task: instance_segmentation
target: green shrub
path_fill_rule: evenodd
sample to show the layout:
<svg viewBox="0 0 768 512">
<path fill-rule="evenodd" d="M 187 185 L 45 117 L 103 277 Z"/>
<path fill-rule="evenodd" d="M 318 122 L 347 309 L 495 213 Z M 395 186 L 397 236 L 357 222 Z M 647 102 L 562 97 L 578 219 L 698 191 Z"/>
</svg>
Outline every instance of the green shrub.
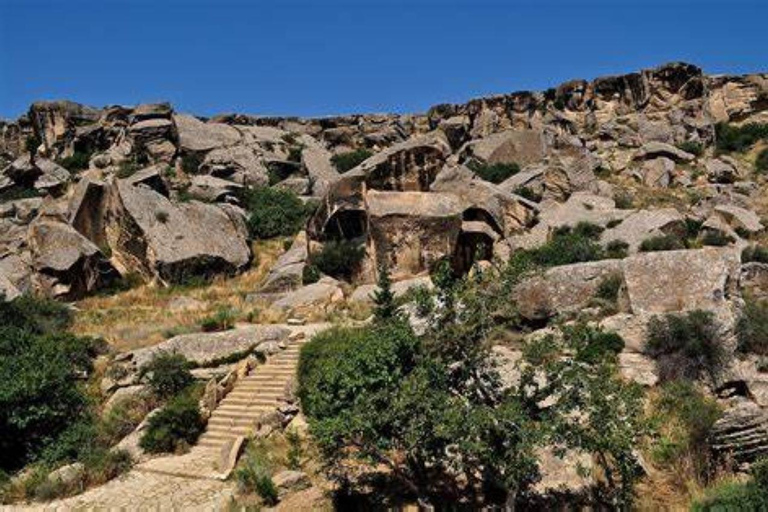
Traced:
<svg viewBox="0 0 768 512">
<path fill-rule="evenodd" d="M 748 150 L 759 140 L 768 138 L 768 123 L 764 124 L 758 123 L 749 123 L 742 126 L 736 126 L 723 123 L 716 124 L 716 147 L 719 152 L 742 152 Z"/>
<path fill-rule="evenodd" d="M 738 351 L 745 353 L 752 353 L 764 356 L 768 356 L 768 302 L 747 298 L 738 319 L 736 326 L 736 331 L 738 343 Z"/>
<path fill-rule="evenodd" d="M 126 179 L 132 176 L 141 169 L 141 165 L 134 160 L 129 159 L 123 161 L 119 163 L 117 171 L 115 172 L 115 176 L 119 179 Z"/>
<path fill-rule="evenodd" d="M 677 148 L 688 153 L 692 154 L 696 156 L 701 156 L 704 150 L 704 146 L 700 142 L 690 141 L 686 141 L 677 145 Z"/>
<path fill-rule="evenodd" d="M 302 271 L 302 284 L 306 285 L 315 283 L 320 280 L 321 274 L 319 270 L 316 265 L 312 264 L 306 264 Z"/>
<path fill-rule="evenodd" d="M 265 447 L 259 444 L 249 446 L 238 469 L 236 470 L 235 475 L 238 485 L 240 491 L 245 493 L 254 492 L 260 496 L 265 505 L 270 506 L 276 505 L 278 501 L 278 494 L 277 489 L 271 477 L 273 466 L 266 453 Z"/>
<path fill-rule="evenodd" d="M 154 394 L 161 398 L 168 398 L 177 395 L 185 390 L 193 383 L 194 379 L 189 369 L 189 363 L 183 355 L 178 353 L 172 352 L 161 351 L 154 356 L 150 361 L 141 367 L 139 374 L 139 378 L 147 377 L 147 383 Z"/>
<path fill-rule="evenodd" d="M 513 163 L 479 164 L 481 163 L 472 162 L 467 166 L 481 178 L 487 181 L 497 184 L 501 183 L 510 177 L 520 172 L 519 164 Z"/>
<path fill-rule="evenodd" d="M 0 454 L 0 470 L 12 470 L 37 457 L 55 443 L 62 434 L 86 418 L 88 402 L 79 383 L 81 375 L 90 373 L 92 358 L 99 353 L 100 345 L 91 339 L 74 336 L 63 331 L 70 323 L 71 313 L 67 308 L 52 301 L 22 297 L 10 302 L 0 302 Z"/>
<path fill-rule="evenodd" d="M 615 239 L 617 240 L 613 240 L 607 244 L 605 250 L 605 254 L 608 259 L 625 259 L 628 255 L 629 245 L 626 241 Z"/>
<path fill-rule="evenodd" d="M 541 202 L 542 198 L 541 194 L 534 191 L 531 187 L 525 186 L 520 186 L 514 189 L 514 193 L 530 201 L 535 202 Z"/>
<path fill-rule="evenodd" d="M 237 316 L 235 311 L 230 308 L 221 308 L 213 315 L 203 319 L 200 323 L 201 329 L 205 332 L 216 332 L 228 330 L 234 328 L 235 323 Z"/>
<path fill-rule="evenodd" d="M 161 410 L 149 418 L 146 431 L 140 440 L 140 446 L 145 450 L 152 453 L 175 452 L 194 444 L 204 429 L 204 423 L 199 410 L 197 400 L 189 394 L 183 394 L 174 398 Z"/>
<path fill-rule="evenodd" d="M 289 446 L 287 454 L 287 465 L 289 469 L 294 470 L 300 469 L 303 455 L 302 439 L 298 433 L 292 430 L 286 430 L 285 436 Z"/>
<path fill-rule="evenodd" d="M 204 158 L 204 153 L 189 152 L 181 154 L 181 168 L 185 173 L 190 174 L 195 174 L 199 172 L 199 169 L 203 162 Z"/>
<path fill-rule="evenodd" d="M 573 228 L 567 227 L 558 228 L 547 243 L 540 247 L 526 252 L 534 263 L 543 266 L 555 266 L 599 260 L 605 257 L 603 249 L 596 241 L 602 231 L 601 227 L 596 225 L 582 222 Z"/>
<path fill-rule="evenodd" d="M 755 165 L 755 170 L 760 173 L 764 173 L 768 172 L 768 147 L 759 152 L 756 158 Z"/>
<path fill-rule="evenodd" d="M 721 342 L 722 330 L 713 313 L 708 311 L 695 310 L 684 314 L 669 314 L 663 317 L 655 317 L 649 322 L 645 350 L 656 359 L 660 378 L 663 382 L 681 379 L 695 380 L 707 375 L 714 382 L 728 364 L 728 353 Z"/>
<path fill-rule="evenodd" d="M 720 231 L 714 230 L 707 230 L 701 238 L 703 245 L 712 246 L 726 246 L 734 241 L 731 237 L 724 233 Z"/>
<path fill-rule="evenodd" d="M 77 172 L 88 168 L 91 156 L 91 153 L 78 151 L 75 151 L 71 156 L 63 158 L 58 163 L 71 172 Z"/>
<path fill-rule="evenodd" d="M 634 198 L 632 194 L 626 191 L 620 191 L 614 194 L 614 200 L 616 208 L 625 210 L 634 208 Z"/>
<path fill-rule="evenodd" d="M 255 239 L 267 239 L 279 236 L 292 236 L 302 229 L 307 218 L 313 211 L 312 206 L 307 206 L 292 192 L 285 190 L 262 187 L 253 189 L 247 189 L 241 193 L 241 201 L 248 214 L 247 224 L 251 236 Z"/>
<path fill-rule="evenodd" d="M 340 173 L 345 173 L 353 169 L 372 156 L 373 154 L 369 149 L 357 149 L 352 151 L 336 154 L 331 157 L 331 161 L 332 163 Z"/>
<path fill-rule="evenodd" d="M 302 158 L 303 146 L 294 146 L 289 149 L 287 160 L 293 162 L 300 163 Z"/>
<path fill-rule="evenodd" d="M 358 268 L 365 256 L 365 247 L 358 242 L 353 240 L 331 240 L 324 243 L 321 250 L 310 255 L 309 262 L 309 266 L 314 266 L 323 273 L 330 276 L 349 280 Z"/>
<path fill-rule="evenodd" d="M 596 297 L 609 302 L 614 303 L 618 300 L 619 292 L 623 284 L 623 277 L 619 274 L 612 274 L 605 277 L 599 282 L 596 292 Z"/>
<path fill-rule="evenodd" d="M 42 140 L 34 133 L 26 137 L 25 142 L 25 151 L 33 156 L 36 154 L 37 150 L 42 143 Z"/>
<path fill-rule="evenodd" d="M 574 326 L 567 326 L 563 328 L 563 333 L 569 340 L 575 352 L 575 360 L 592 364 L 596 364 L 605 359 L 615 360 L 618 354 L 623 350 L 625 343 L 622 337 L 618 334 L 614 332 L 606 331 L 583 324 L 577 324 Z"/>
<path fill-rule="evenodd" d="M 748 246 L 742 251 L 741 258 L 742 263 L 755 262 L 764 263 L 768 263 L 768 249 L 760 246 Z"/>
<path fill-rule="evenodd" d="M 699 479 L 706 480 L 712 467 L 708 439 L 712 426 L 722 415 L 722 411 L 716 400 L 705 396 L 692 383 L 683 381 L 672 381 L 662 385 L 657 396 L 651 402 L 652 415 L 650 419 L 658 433 L 658 439 L 651 454 L 656 463 L 665 466 L 691 467 Z"/>
<path fill-rule="evenodd" d="M 648 252 L 665 251 L 685 249 L 686 247 L 684 240 L 678 236 L 673 234 L 669 234 L 667 235 L 659 235 L 643 240 L 639 248 L 639 251 L 644 252 Z"/>
<path fill-rule="evenodd" d="M 155 406 L 156 401 L 147 396 L 142 395 L 130 395 L 121 399 L 110 408 L 108 412 L 104 413 L 98 427 L 98 437 L 103 440 L 105 445 L 109 446 L 113 446 L 134 430 Z"/>
<path fill-rule="evenodd" d="M 705 493 L 704 497 L 699 499 L 692 504 L 691 511 L 696 512 L 762 511 L 768 510 L 768 493 L 752 482 L 744 483 L 732 481 L 727 481 L 716 485 Z"/>
</svg>

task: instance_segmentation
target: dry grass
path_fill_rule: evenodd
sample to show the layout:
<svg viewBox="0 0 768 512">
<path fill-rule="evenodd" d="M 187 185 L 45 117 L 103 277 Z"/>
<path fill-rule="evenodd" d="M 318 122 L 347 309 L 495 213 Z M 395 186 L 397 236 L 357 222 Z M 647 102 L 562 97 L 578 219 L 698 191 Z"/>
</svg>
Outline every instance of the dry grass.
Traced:
<svg viewBox="0 0 768 512">
<path fill-rule="evenodd" d="M 207 286 L 196 288 L 177 286 L 166 288 L 151 284 L 145 285 L 110 296 L 91 297 L 79 302 L 73 330 L 77 334 L 103 337 L 118 350 L 130 350 L 156 344 L 173 334 L 198 331 L 200 322 L 223 308 L 230 308 L 238 314 L 238 318 L 254 320 L 265 323 L 270 320 L 281 321 L 285 318 L 249 315 L 255 308 L 253 304 L 246 303 L 245 298 L 249 293 L 255 292 L 276 260 L 283 251 L 283 239 L 275 239 L 254 244 L 255 259 L 252 268 L 240 275 L 230 278 L 218 278 Z M 188 297 L 202 302 L 200 309 L 186 310 L 171 310 L 168 305 L 178 297 Z"/>
</svg>

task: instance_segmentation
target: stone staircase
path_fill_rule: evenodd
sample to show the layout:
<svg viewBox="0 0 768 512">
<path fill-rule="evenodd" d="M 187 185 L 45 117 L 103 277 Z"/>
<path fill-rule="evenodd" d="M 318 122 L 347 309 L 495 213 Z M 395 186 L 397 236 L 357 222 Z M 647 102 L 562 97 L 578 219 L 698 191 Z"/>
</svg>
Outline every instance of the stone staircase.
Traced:
<svg viewBox="0 0 768 512">
<path fill-rule="evenodd" d="M 242 436 L 246 437 L 252 434 L 261 416 L 276 410 L 279 404 L 279 399 L 285 395 L 288 387 L 295 376 L 298 363 L 300 348 L 307 339 L 293 340 L 287 348 L 269 358 L 266 363 L 254 369 L 250 375 L 237 381 L 232 391 L 222 400 L 209 418 L 207 428 L 196 446 L 208 448 L 221 448 Z"/>
<path fill-rule="evenodd" d="M 281 403 L 279 399 L 283 397 L 296 373 L 301 346 L 308 341 L 309 337 L 291 340 L 285 349 L 268 357 L 267 361 L 253 369 L 250 375 L 240 379 L 235 383 L 234 387 L 219 404 L 209 419 L 206 430 L 192 449 L 184 455 L 155 458 L 139 465 L 135 469 L 139 471 L 178 477 L 223 480 L 227 478 L 237 462 L 241 446 L 245 439 L 256 431 L 260 420 L 270 413 L 276 412 Z"/>
</svg>

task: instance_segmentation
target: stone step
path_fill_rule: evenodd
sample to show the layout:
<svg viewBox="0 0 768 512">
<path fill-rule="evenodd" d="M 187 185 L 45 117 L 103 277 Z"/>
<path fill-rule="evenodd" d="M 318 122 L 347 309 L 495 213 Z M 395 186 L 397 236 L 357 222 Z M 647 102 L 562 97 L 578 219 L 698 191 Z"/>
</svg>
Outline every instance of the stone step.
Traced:
<svg viewBox="0 0 768 512">
<path fill-rule="evenodd" d="M 238 398 L 228 400 L 215 409 L 218 410 L 222 407 L 226 407 L 227 410 L 233 407 L 249 407 L 263 405 L 277 405 L 279 396 L 268 396 L 264 397 Z"/>
<path fill-rule="evenodd" d="M 278 395 L 284 393 L 286 389 L 287 383 L 276 383 L 273 385 L 266 383 L 253 382 L 255 383 L 244 383 L 236 387 L 228 393 L 225 399 L 233 395 L 241 394 L 246 394 L 250 395 L 258 393 L 272 394 L 276 394 Z"/>
<path fill-rule="evenodd" d="M 255 422 L 251 419 L 242 417 L 236 418 L 209 418 L 209 431 L 212 433 L 220 433 L 229 435 L 233 434 L 232 429 L 246 429 L 253 426 Z"/>
<path fill-rule="evenodd" d="M 265 410 L 276 407 L 279 401 L 275 398 L 256 398 L 246 403 L 229 402 L 221 405 L 214 410 L 214 414 L 218 412 L 228 413 L 235 412 L 251 413 Z"/>
<path fill-rule="evenodd" d="M 285 394 L 284 388 L 278 388 L 266 389 L 260 386 L 249 388 L 239 388 L 229 393 L 220 403 L 225 403 L 231 399 L 236 399 L 241 400 L 259 396 L 264 397 L 270 397 L 279 398 Z"/>
<path fill-rule="evenodd" d="M 276 405 L 261 405 L 250 407 L 234 407 L 226 409 L 217 409 L 210 419 L 218 419 L 222 418 L 235 419 L 240 418 L 257 420 L 267 413 L 275 409 Z"/>
</svg>

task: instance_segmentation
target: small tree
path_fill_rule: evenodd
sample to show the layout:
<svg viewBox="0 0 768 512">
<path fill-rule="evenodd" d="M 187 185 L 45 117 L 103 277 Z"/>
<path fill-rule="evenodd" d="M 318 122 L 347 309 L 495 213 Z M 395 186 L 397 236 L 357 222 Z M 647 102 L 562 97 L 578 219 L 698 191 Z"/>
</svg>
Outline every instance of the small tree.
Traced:
<svg viewBox="0 0 768 512">
<path fill-rule="evenodd" d="M 181 354 L 162 351 L 153 357 L 151 361 L 142 366 L 139 374 L 140 378 L 147 376 L 147 381 L 149 386 L 155 395 L 161 398 L 169 398 L 179 394 L 190 386 L 194 380 L 189 368 L 189 364 L 185 357 Z"/>
<path fill-rule="evenodd" d="M 381 265 L 379 269 L 379 277 L 377 287 L 373 294 L 374 310 L 374 316 L 377 321 L 387 321 L 397 317 L 399 312 L 395 301 L 395 297 L 391 287 L 391 279 L 387 265 Z"/>
</svg>

